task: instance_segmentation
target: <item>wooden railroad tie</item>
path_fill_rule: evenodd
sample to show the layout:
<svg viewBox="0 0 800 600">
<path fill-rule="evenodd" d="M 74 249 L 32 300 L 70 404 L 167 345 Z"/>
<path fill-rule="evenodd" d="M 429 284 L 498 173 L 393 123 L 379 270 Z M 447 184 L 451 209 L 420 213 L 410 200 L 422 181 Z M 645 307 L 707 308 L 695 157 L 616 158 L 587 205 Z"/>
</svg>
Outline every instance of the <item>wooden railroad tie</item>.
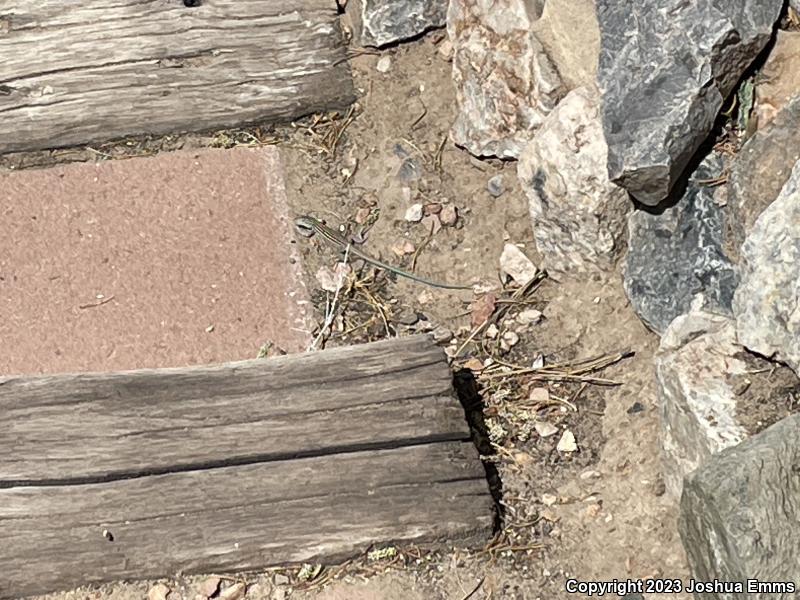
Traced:
<svg viewBox="0 0 800 600">
<path fill-rule="evenodd" d="M 482 465 L 472 441 L 462 407 L 453 394 L 452 376 L 443 352 L 425 335 L 319 352 L 209 366 L 119 372 L 0 378 L 0 579 L 0 598 L 20 597 L 104 581 L 163 577 L 183 573 L 252 571 L 273 565 L 337 561 L 365 551 L 370 545 L 486 540 L 493 526 L 493 504 Z"/>
<path fill-rule="evenodd" d="M 114 2 L 46 0 L 3 0 L 0 14 L 0 153 L 56 148 L 137 136 L 238 127 L 249 123 L 287 121 L 314 113 L 345 109 L 356 99 L 335 2 L 328 0 L 205 0 L 201 2 L 121 0 Z"/>
</svg>

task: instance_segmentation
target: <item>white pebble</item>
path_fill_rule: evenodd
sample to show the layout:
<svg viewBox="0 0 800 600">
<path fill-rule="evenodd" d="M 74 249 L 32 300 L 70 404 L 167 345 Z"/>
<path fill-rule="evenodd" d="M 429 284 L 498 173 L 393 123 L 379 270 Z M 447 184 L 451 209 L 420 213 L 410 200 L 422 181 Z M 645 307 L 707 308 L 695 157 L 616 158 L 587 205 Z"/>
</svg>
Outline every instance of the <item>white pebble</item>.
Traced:
<svg viewBox="0 0 800 600">
<path fill-rule="evenodd" d="M 406 211 L 404 217 L 406 221 L 416 223 L 421 221 L 424 215 L 423 206 L 421 203 L 417 203 L 410 206 Z"/>
<path fill-rule="evenodd" d="M 391 57 L 387 55 L 380 58 L 377 63 L 376 68 L 378 72 L 382 73 L 386 73 L 390 70 L 391 66 Z"/>
<path fill-rule="evenodd" d="M 578 448 L 574 434 L 569 430 L 565 430 L 562 436 L 557 445 L 557 450 L 560 452 L 569 453 L 576 452 Z"/>
<path fill-rule="evenodd" d="M 555 434 L 558 430 L 556 426 L 551 423 L 544 421 L 537 421 L 534 423 L 534 427 L 537 433 L 540 437 L 545 438 L 549 437 Z"/>
<path fill-rule="evenodd" d="M 531 260 L 516 246 L 510 243 L 506 243 L 499 260 L 502 271 L 512 278 L 518 284 L 522 286 L 534 279 L 537 274 L 538 270 Z"/>
<path fill-rule="evenodd" d="M 534 309 L 527 309 L 522 311 L 517 315 L 516 319 L 520 324 L 527 325 L 536 323 L 540 322 L 543 316 L 542 312 Z"/>
</svg>

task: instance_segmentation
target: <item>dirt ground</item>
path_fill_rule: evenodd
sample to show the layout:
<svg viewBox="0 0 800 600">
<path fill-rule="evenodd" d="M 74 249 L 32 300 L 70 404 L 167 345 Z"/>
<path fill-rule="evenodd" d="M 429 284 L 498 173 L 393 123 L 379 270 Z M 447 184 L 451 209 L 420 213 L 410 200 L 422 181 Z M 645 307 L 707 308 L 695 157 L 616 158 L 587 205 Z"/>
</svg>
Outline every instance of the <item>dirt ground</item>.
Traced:
<svg viewBox="0 0 800 600">
<path fill-rule="evenodd" d="M 549 384 L 548 395 L 557 401 L 535 407 L 536 415 L 555 425 L 559 433 L 542 438 L 530 429 L 530 412 L 521 407 L 535 385 L 523 379 L 481 383 L 487 418 L 496 426 L 494 440 L 499 448 L 493 458 L 502 482 L 505 524 L 495 547 L 430 552 L 398 548 L 399 557 L 344 569 L 326 567 L 318 576 L 298 585 L 298 569 L 241 576 L 248 585 L 246 598 L 316 600 L 530 600 L 574 597 L 563 588 L 568 577 L 584 580 L 664 577 L 689 579 L 676 527 L 677 505 L 665 495 L 660 473 L 653 356 L 658 340 L 637 320 L 624 295 L 618 272 L 606 278 L 545 279 L 522 307 L 513 306 L 498 329 L 516 331 L 520 341 L 505 355 L 495 344 L 467 345 L 455 364 L 462 365 L 471 357 L 487 359 L 487 347 L 495 358 L 528 367 L 540 353 L 548 365 L 631 351 L 635 353 L 594 374 L 620 385 Z M 281 139 L 287 169 L 289 201 L 296 213 L 311 213 L 334 224 L 370 221 L 379 214 L 364 247 L 372 254 L 408 268 L 416 251 L 416 273 L 439 281 L 499 286 L 499 258 L 506 241 L 518 244 L 537 262 L 526 201 L 517 181 L 515 162 L 477 161 L 446 139 L 456 108 L 448 58 L 440 51 L 441 33 L 376 54 L 366 53 L 353 59 L 360 102 L 348 119 L 334 125 L 312 120 L 263 134 Z M 381 289 L 394 318 L 391 329 L 398 334 L 426 327 L 442 327 L 453 332 L 460 347 L 470 333 L 471 292 L 433 289 L 400 279 L 386 282 Z M 144 598 L 156 583 L 136 581 L 49 595 L 50 600 L 107 599 L 128 600 Z M 413 203 L 455 205 L 459 216 L 455 227 L 444 227 L 431 237 L 425 225 L 408 223 L 403 216 Z M 335 264 L 334 253 L 300 238 L 310 284 L 319 268 Z M 148 142 L 159 149 L 228 143 L 219 137 L 179 136 Z M 171 598 L 193 598 L 205 575 L 165 580 Z M 331 345 L 384 336 L 386 324 L 374 318 L 368 325 L 330 341 Z M 4 166 L 43 164 L 56 159 L 50 154 L 4 158 Z M 579 450 L 571 454 L 554 449 L 564 428 L 573 432 Z M 511 318 L 523 307 L 543 312 L 541 322 L 524 325 Z M 489 179 L 501 174 L 504 192 L 495 198 L 486 190 Z M 64 160 L 105 158 L 95 152 L 78 151 Z M 393 250 L 407 239 L 416 249 L 402 258 Z M 386 74 L 376 70 L 378 60 L 387 56 L 392 61 Z M 684 594 L 644 595 L 648 598 L 688 598 Z M 323 573 L 340 574 L 322 586 Z M 324 292 L 316 296 L 318 307 L 324 309 Z M 235 135 L 231 143 L 252 141 Z M 335 138 L 319 139 L 328 130 Z"/>
</svg>

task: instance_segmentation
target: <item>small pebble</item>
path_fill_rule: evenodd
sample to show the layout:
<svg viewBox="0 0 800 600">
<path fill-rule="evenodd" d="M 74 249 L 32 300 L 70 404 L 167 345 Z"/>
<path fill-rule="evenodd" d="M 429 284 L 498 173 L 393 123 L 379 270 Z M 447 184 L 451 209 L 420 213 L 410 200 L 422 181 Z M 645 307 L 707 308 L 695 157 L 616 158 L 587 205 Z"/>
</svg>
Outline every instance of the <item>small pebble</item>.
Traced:
<svg viewBox="0 0 800 600">
<path fill-rule="evenodd" d="M 645 408 L 643 404 L 637 401 L 636 401 L 628 408 L 626 412 L 629 414 L 634 414 L 642 412 Z"/>
<path fill-rule="evenodd" d="M 542 503 L 546 506 L 551 506 L 555 505 L 558 499 L 555 494 L 547 493 L 542 494 Z"/>
<path fill-rule="evenodd" d="M 550 396 L 548 388 L 542 387 L 532 388 L 529 393 L 529 401 L 534 402 L 547 402 L 550 400 Z"/>
<path fill-rule="evenodd" d="M 578 449 L 574 434 L 570 430 L 565 430 L 562 436 L 557 445 L 556 449 L 560 452 L 569 453 L 576 452 Z"/>
<path fill-rule="evenodd" d="M 441 326 L 435 327 L 432 332 L 432 337 L 436 343 L 444 344 L 449 342 L 453 339 L 454 335 L 451 330 Z"/>
<path fill-rule="evenodd" d="M 429 215 L 424 217 L 421 222 L 424 227 L 426 231 L 431 232 L 431 230 L 434 235 L 441 230 L 442 226 L 440 221 L 438 215 L 434 214 Z"/>
<path fill-rule="evenodd" d="M 360 207 L 356 212 L 354 219 L 356 223 L 361 224 L 365 223 L 369 217 L 371 213 L 371 209 L 366 207 Z"/>
<path fill-rule="evenodd" d="M 387 73 L 391 68 L 391 57 L 387 55 L 380 58 L 377 63 L 376 68 L 378 72 L 383 73 Z"/>
<path fill-rule="evenodd" d="M 516 345 L 519 341 L 519 335 L 512 331 L 507 331 L 503 333 L 501 340 L 501 347 L 505 350 L 509 349 Z"/>
<path fill-rule="evenodd" d="M 415 324 L 419 321 L 420 317 L 418 313 L 412 309 L 408 308 L 403 310 L 395 316 L 396 321 L 404 325 L 410 326 Z"/>
<path fill-rule="evenodd" d="M 439 203 L 429 203 L 424 205 L 424 215 L 438 215 L 442 210 L 442 205 Z"/>
<path fill-rule="evenodd" d="M 417 332 L 432 332 L 434 326 L 425 316 L 420 314 L 419 319 L 413 326 L 413 330 Z"/>
<path fill-rule="evenodd" d="M 583 480 L 596 479 L 601 477 L 600 471 L 592 470 L 587 470 L 580 474 L 580 478 Z"/>
<path fill-rule="evenodd" d="M 392 250 L 397 256 L 401 257 L 407 255 L 413 254 L 416 250 L 415 245 L 411 242 L 407 240 L 402 240 L 397 242 L 392 246 Z"/>
<path fill-rule="evenodd" d="M 437 50 L 440 55 L 447 60 L 451 60 L 453 55 L 453 46 L 449 39 L 445 38 L 439 45 Z"/>
<path fill-rule="evenodd" d="M 595 518 L 601 513 L 601 508 L 599 504 L 592 504 L 585 509 L 585 513 L 587 517 L 591 518 Z"/>
<path fill-rule="evenodd" d="M 417 203 L 410 206 L 406 211 L 404 217 L 406 221 L 416 223 L 421 221 L 423 217 L 423 204 Z"/>
<path fill-rule="evenodd" d="M 487 186 L 487 190 L 490 195 L 495 198 L 500 197 L 505 191 L 503 183 L 503 174 L 498 174 L 489 179 Z"/>
<path fill-rule="evenodd" d="M 439 216 L 440 222 L 445 226 L 454 226 L 458 219 L 458 215 L 456 207 L 451 204 L 443 206 Z"/>
<path fill-rule="evenodd" d="M 205 579 L 198 587 L 197 591 L 199 596 L 201 596 L 204 598 L 209 598 L 215 595 L 219 588 L 221 580 L 219 577 L 212 576 Z"/>
<path fill-rule="evenodd" d="M 319 269 L 316 274 L 316 279 L 322 289 L 329 292 L 334 293 L 344 282 L 352 269 L 349 265 L 345 265 L 339 262 L 334 270 L 326 266 Z"/>
<path fill-rule="evenodd" d="M 158 583 L 149 589 L 147 596 L 148 600 L 166 600 L 167 596 L 170 595 L 171 591 L 169 587 L 162 583 Z"/>
<path fill-rule="evenodd" d="M 434 296 L 432 292 L 428 289 L 424 289 L 418 294 L 417 298 L 417 302 L 422 305 L 428 304 L 434 300 Z"/>
<path fill-rule="evenodd" d="M 534 424 L 534 428 L 539 436 L 543 438 L 550 437 L 558 432 L 557 427 L 551 423 L 544 421 L 536 421 Z"/>
<path fill-rule="evenodd" d="M 494 324 L 490 324 L 485 331 L 485 337 L 492 339 L 496 339 L 499 333 L 498 327 Z"/>
<path fill-rule="evenodd" d="M 534 279 L 537 274 L 538 270 L 531 260 L 515 245 L 507 242 L 499 259 L 501 270 L 513 279 L 518 284 L 522 286 Z"/>
<path fill-rule="evenodd" d="M 523 325 L 527 325 L 534 324 L 540 322 L 543 316 L 542 312 L 534 309 L 527 309 L 520 312 L 516 317 L 516 321 Z"/>
<path fill-rule="evenodd" d="M 236 582 L 226 588 L 219 593 L 218 598 L 221 600 L 238 600 L 242 598 L 246 595 L 247 589 L 246 584 L 242 582 Z"/>
<path fill-rule="evenodd" d="M 464 367 L 473 371 L 474 372 L 479 372 L 483 370 L 484 366 L 482 362 L 477 358 L 473 357 L 468 360 L 464 363 Z"/>
</svg>

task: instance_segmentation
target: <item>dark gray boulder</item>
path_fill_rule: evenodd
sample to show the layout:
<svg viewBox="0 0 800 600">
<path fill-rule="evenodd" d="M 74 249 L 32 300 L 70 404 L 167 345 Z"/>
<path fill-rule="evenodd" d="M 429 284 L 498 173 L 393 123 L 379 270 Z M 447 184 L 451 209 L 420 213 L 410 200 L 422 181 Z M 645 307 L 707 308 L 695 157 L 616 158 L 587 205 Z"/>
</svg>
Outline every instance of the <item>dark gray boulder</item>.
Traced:
<svg viewBox="0 0 800 600">
<path fill-rule="evenodd" d="M 724 160 L 720 155 L 711 153 L 697 169 L 688 183 L 685 192 L 677 204 L 661 212 L 635 211 L 628 221 L 628 251 L 625 261 L 623 285 L 634 309 L 647 326 L 661 335 L 674 318 L 688 311 L 696 294 L 704 293 L 705 307 L 722 314 L 730 315 L 733 295 L 738 282 L 734 266 L 723 253 L 724 223 L 724 209 L 714 201 L 714 187 L 702 183 L 717 178 L 723 170 Z"/>
<path fill-rule="evenodd" d="M 445 26 L 448 4 L 448 0 L 349 0 L 345 6 L 353 24 L 355 37 L 361 45 L 378 47 L 411 38 L 431 29 Z"/>
<path fill-rule="evenodd" d="M 598 78 L 604 101 L 604 129 L 609 147 L 608 169 L 611 180 L 625 188 L 640 202 L 654 206 L 665 199 L 698 148 L 707 137 L 724 102 L 747 68 L 768 42 L 783 5 L 783 0 L 640 0 L 633 2 L 598 0 L 598 16 L 601 38 Z"/>
<path fill-rule="evenodd" d="M 685 479 L 680 507 L 679 528 L 693 578 L 700 581 L 743 582 L 743 592 L 694 594 L 696 599 L 714 599 L 771 600 L 796 597 L 783 582 L 800 583 L 800 415 L 793 415 L 737 445 L 715 455 Z M 748 580 L 757 580 L 764 586 L 760 590 L 748 587 Z"/>
</svg>

